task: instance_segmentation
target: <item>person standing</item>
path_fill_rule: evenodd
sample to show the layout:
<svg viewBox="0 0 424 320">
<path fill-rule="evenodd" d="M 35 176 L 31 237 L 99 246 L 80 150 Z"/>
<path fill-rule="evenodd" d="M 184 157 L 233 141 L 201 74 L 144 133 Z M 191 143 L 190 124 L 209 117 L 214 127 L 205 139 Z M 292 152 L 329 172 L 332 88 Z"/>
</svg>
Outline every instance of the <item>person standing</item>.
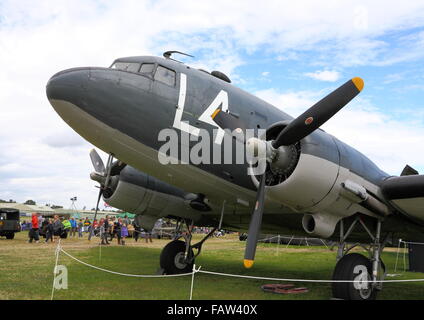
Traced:
<svg viewBox="0 0 424 320">
<path fill-rule="evenodd" d="M 67 238 L 68 234 L 69 234 L 72 227 L 70 221 L 66 218 L 64 218 L 62 222 L 64 231 L 65 233 L 65 238 Z"/>
<path fill-rule="evenodd" d="M 105 217 L 107 218 L 102 219 L 100 223 L 100 230 L 101 244 L 104 245 L 109 245 L 108 238 L 109 229 L 109 225 L 108 216 Z"/>
<path fill-rule="evenodd" d="M 81 238 L 83 237 L 83 221 L 81 218 L 78 223 L 78 237 Z"/>
<path fill-rule="evenodd" d="M 31 220 L 32 224 L 31 228 L 29 232 L 29 238 L 28 242 L 31 243 L 32 243 L 34 239 L 37 244 L 39 241 L 39 225 L 38 214 L 36 213 L 32 213 L 32 218 Z"/>
<path fill-rule="evenodd" d="M 52 242 L 54 242 L 53 235 L 54 235 L 53 224 L 51 220 L 52 219 L 47 219 L 46 234 L 46 238 L 45 242 L 48 243 L 49 239 Z"/>
<path fill-rule="evenodd" d="M 92 233 L 93 235 L 97 235 L 98 231 L 99 233 L 98 226 L 99 228 L 99 224 L 97 220 L 98 219 L 94 219 L 92 225 Z"/>
<path fill-rule="evenodd" d="M 58 240 L 58 239 L 61 235 L 62 234 L 63 226 L 62 222 L 60 220 L 58 215 L 55 215 L 54 217 L 53 226 L 53 230 L 54 240 Z"/>
<path fill-rule="evenodd" d="M 121 245 L 125 245 L 125 240 L 127 236 L 128 238 L 128 228 L 126 224 L 124 223 L 122 223 L 121 228 Z"/>
<path fill-rule="evenodd" d="M 152 239 L 152 232 L 147 230 L 145 230 L 145 237 L 146 243 L 148 243 L 150 239 L 151 244 L 153 242 Z"/>
<path fill-rule="evenodd" d="M 137 242 L 140 236 L 141 232 L 141 228 L 137 222 L 135 218 L 133 222 L 134 230 L 134 240 Z"/>
<path fill-rule="evenodd" d="M 76 220 L 72 217 L 70 220 L 71 227 L 70 232 L 70 237 L 75 237 L 76 235 L 77 228 L 77 224 Z"/>
<path fill-rule="evenodd" d="M 39 214 L 37 214 L 38 220 L 39 232 L 40 230 L 40 228 L 42 228 L 44 220 L 46 219 L 42 217 L 41 214 L 37 213 Z"/>
<path fill-rule="evenodd" d="M 108 215 L 105 217 L 104 226 L 105 232 L 103 236 L 104 236 L 106 244 L 109 244 L 109 240 L 108 239 L 111 234 L 111 231 L 112 227 L 111 222 Z"/>
<path fill-rule="evenodd" d="M 117 236 L 118 244 L 121 244 L 121 234 L 122 220 L 120 217 L 114 224 L 114 234 Z"/>
</svg>

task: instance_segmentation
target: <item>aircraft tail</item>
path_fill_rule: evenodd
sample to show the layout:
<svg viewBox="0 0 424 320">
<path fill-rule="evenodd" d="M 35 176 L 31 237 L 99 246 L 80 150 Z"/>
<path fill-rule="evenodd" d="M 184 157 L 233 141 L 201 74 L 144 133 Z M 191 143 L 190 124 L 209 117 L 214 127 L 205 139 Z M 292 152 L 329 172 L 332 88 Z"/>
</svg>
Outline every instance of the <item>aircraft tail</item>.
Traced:
<svg viewBox="0 0 424 320">
<path fill-rule="evenodd" d="M 420 174 L 418 172 L 418 171 L 408 165 L 406 165 L 401 174 L 401 176 L 416 175 Z"/>
</svg>

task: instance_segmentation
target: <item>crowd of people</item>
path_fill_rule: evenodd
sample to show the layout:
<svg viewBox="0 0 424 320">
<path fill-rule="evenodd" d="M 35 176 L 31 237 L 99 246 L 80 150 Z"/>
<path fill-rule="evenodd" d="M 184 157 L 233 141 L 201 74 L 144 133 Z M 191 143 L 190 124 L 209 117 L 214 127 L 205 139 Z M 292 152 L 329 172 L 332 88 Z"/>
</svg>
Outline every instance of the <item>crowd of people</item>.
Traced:
<svg viewBox="0 0 424 320">
<path fill-rule="evenodd" d="M 90 234 L 94 237 L 98 236 L 101 240 L 101 245 L 108 245 L 116 237 L 117 243 L 121 245 L 125 245 L 126 238 L 131 236 L 136 242 L 143 236 L 146 242 L 153 242 L 151 233 L 144 230 L 137 224 L 136 220 L 131 221 L 128 217 L 118 218 L 114 216 L 102 218 L 99 220 L 95 219 L 92 221 L 87 217 L 84 219 L 80 219 L 61 217 L 54 215 L 53 218 L 48 217 L 44 217 L 38 213 L 33 213 L 31 217 L 31 222 L 23 221 L 21 225 L 21 230 L 29 230 L 28 237 L 28 243 L 36 242 L 37 244 L 40 240 L 40 236 L 44 236 L 46 243 L 50 241 L 53 242 L 58 241 L 59 237 L 64 238 L 84 238 L 84 234 Z"/>
</svg>

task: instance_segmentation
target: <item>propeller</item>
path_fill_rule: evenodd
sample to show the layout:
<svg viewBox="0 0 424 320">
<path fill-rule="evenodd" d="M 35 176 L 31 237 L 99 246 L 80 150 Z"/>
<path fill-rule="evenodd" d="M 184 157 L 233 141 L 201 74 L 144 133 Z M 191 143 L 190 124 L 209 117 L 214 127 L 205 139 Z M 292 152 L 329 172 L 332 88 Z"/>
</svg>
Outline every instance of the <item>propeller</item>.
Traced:
<svg viewBox="0 0 424 320">
<path fill-rule="evenodd" d="M 359 76 L 348 81 L 322 99 L 294 120 L 280 132 L 275 141 L 272 143 L 274 148 L 277 148 L 283 145 L 285 146 L 293 144 L 307 136 L 318 128 L 332 117 L 357 95 L 358 95 L 363 88 L 364 84 L 363 80 Z"/>
<path fill-rule="evenodd" d="M 93 223 L 95 219 L 96 221 L 100 201 L 102 196 L 108 188 L 112 177 L 120 174 L 121 171 L 125 168 L 126 164 L 118 160 L 113 163 L 113 156 L 111 153 L 108 157 L 106 168 L 101 158 L 95 149 L 90 150 L 90 158 L 94 167 L 95 171 L 90 174 L 91 179 L 96 181 L 100 183 L 98 197 L 96 205 L 94 218 Z M 94 232 L 93 228 L 91 228 L 91 232 L 89 233 L 88 240 L 90 240 Z"/>
<path fill-rule="evenodd" d="M 266 147 L 266 159 L 272 169 L 280 169 L 289 163 L 288 158 L 291 152 L 289 147 L 309 135 L 332 117 L 361 92 L 364 86 L 363 79 L 356 77 L 345 83 L 322 99 L 292 121 L 283 129 L 279 133 L 276 139 L 272 141 L 264 141 L 257 138 L 251 138 L 245 142 L 245 134 L 247 127 L 244 122 L 237 117 L 230 113 L 224 112 L 218 108 L 211 116 L 214 122 L 224 129 L 228 129 L 236 133 L 235 138 L 253 148 L 252 150 L 257 150 L 261 144 Z M 258 237 L 260 232 L 264 207 L 266 179 L 266 171 L 260 177 L 260 183 L 257 191 L 255 207 L 252 216 L 249 227 L 244 259 L 244 266 L 249 269 L 253 266 L 256 250 Z"/>
<path fill-rule="evenodd" d="M 93 149 L 90 151 L 90 155 L 91 161 L 96 172 L 104 174 L 106 172 L 104 164 L 101 158 L 95 149 Z"/>
</svg>

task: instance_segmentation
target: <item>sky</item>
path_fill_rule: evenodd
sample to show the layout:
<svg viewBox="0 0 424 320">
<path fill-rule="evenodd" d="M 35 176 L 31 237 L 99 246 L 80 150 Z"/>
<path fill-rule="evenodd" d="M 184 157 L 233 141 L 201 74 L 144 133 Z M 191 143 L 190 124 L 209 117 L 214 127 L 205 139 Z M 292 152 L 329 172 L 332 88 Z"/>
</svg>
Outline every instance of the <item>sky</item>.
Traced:
<svg viewBox="0 0 424 320">
<path fill-rule="evenodd" d="M 388 174 L 399 175 L 406 163 L 424 174 L 424 2 L 420 0 L 396 1 L 386 0 L 362 1 L 314 0 L 280 1 L 141 1 L 62 0 L 48 1 L 0 0 L 0 199 L 22 202 L 32 198 L 39 204 L 54 204 L 71 207 L 70 197 L 77 196 L 76 208 L 94 208 L 98 190 L 88 176 L 93 169 L 89 157 L 92 146 L 66 125 L 49 104 L 45 92 L 45 84 L 54 73 L 71 67 L 90 66 L 108 67 L 118 57 L 146 55 L 161 55 L 166 50 L 180 50 L 196 57 L 183 59 L 185 63 L 211 71 L 219 70 L 227 74 L 235 85 L 296 116 L 352 77 L 361 76 L 366 86 L 359 96 L 329 121 L 322 128 L 366 155 Z"/>
</svg>

